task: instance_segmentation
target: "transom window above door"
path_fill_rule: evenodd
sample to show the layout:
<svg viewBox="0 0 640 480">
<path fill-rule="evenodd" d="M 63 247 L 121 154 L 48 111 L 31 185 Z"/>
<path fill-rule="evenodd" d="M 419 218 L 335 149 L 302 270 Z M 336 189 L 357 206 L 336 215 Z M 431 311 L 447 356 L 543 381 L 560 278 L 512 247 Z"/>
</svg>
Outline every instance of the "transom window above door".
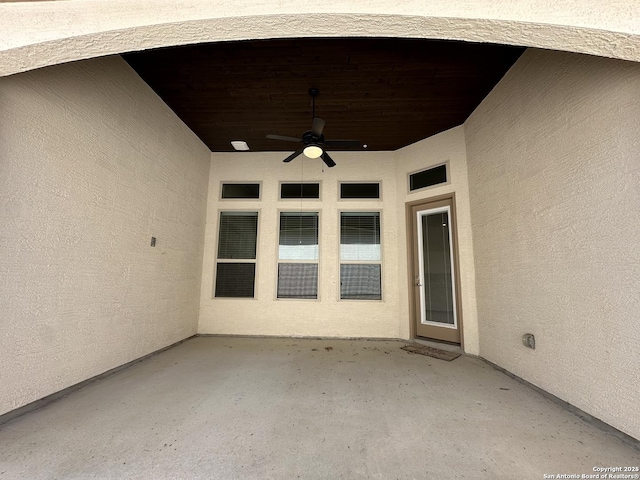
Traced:
<svg viewBox="0 0 640 480">
<path fill-rule="evenodd" d="M 409 191 L 414 191 L 427 188 L 433 186 L 446 183 L 448 182 L 448 163 L 440 165 L 416 172 L 409 175 Z"/>
</svg>

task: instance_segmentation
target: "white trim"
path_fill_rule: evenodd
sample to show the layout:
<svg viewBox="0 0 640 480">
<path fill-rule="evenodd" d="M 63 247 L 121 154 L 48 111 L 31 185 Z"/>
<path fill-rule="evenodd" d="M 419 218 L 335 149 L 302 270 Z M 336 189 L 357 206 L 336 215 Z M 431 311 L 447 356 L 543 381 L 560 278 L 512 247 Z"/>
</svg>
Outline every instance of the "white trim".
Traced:
<svg viewBox="0 0 640 480">
<path fill-rule="evenodd" d="M 455 287 L 456 283 L 453 253 L 453 245 L 451 232 L 451 228 L 452 219 L 450 206 L 445 206 L 416 212 L 416 227 L 418 244 L 420 296 L 420 320 L 421 324 L 453 329 L 458 329 L 456 296 L 456 291 Z M 424 307 L 426 302 L 424 284 L 425 280 L 422 226 L 421 217 L 444 212 L 447 212 L 449 220 L 447 226 L 447 231 L 449 239 L 450 260 L 451 270 L 452 300 L 454 321 L 453 325 L 425 320 L 425 311 Z"/>
</svg>

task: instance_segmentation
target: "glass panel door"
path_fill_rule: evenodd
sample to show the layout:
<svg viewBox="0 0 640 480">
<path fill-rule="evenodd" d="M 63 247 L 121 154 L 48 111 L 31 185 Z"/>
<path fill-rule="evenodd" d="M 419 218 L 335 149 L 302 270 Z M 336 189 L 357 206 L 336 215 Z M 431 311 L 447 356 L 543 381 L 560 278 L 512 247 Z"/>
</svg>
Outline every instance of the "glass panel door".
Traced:
<svg viewBox="0 0 640 480">
<path fill-rule="evenodd" d="M 416 286 L 418 287 L 417 324 L 416 332 L 419 336 L 457 342 L 459 339 L 455 292 L 454 263 L 452 243 L 451 214 L 450 205 L 416 211 L 417 254 L 418 252 L 417 265 Z"/>
</svg>

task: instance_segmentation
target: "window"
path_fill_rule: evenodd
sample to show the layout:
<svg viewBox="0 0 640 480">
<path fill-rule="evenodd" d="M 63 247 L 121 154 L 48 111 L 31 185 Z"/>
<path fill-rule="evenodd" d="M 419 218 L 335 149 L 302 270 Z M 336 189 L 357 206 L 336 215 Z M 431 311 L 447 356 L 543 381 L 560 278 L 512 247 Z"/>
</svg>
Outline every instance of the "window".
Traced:
<svg viewBox="0 0 640 480">
<path fill-rule="evenodd" d="M 380 183 L 340 183 L 340 199 L 380 199 Z"/>
<path fill-rule="evenodd" d="M 320 187 L 320 183 L 282 183 L 280 186 L 280 199 L 319 199 Z"/>
<path fill-rule="evenodd" d="M 318 295 L 318 258 L 319 254 L 318 241 L 318 212 L 280 212 L 280 223 L 277 298 L 317 299 Z"/>
<path fill-rule="evenodd" d="M 255 293 L 256 249 L 258 216 L 258 212 L 251 212 L 229 211 L 220 213 L 220 219 L 216 274 L 215 297 L 242 297 L 253 298 Z"/>
<path fill-rule="evenodd" d="M 223 183 L 221 197 L 223 199 L 260 199 L 260 183 Z"/>
<path fill-rule="evenodd" d="M 342 212 L 340 216 L 340 299 L 367 300 L 381 300 L 381 254 L 380 231 L 380 212 Z"/>
<path fill-rule="evenodd" d="M 447 182 L 447 164 L 441 165 L 409 175 L 409 189 L 412 191 Z"/>
</svg>

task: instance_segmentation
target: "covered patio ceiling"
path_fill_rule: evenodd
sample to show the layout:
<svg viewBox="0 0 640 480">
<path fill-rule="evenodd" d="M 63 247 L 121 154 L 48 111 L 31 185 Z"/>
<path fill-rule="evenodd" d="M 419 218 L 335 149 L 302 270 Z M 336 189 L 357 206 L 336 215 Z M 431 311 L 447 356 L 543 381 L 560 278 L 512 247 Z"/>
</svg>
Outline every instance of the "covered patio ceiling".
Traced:
<svg viewBox="0 0 640 480">
<path fill-rule="evenodd" d="M 316 115 L 327 121 L 324 133 L 327 139 L 358 139 L 370 150 L 395 150 L 463 123 L 522 53 L 523 47 L 419 39 L 381 38 L 301 38 L 214 43 L 159 49 L 123 55 L 125 59 L 212 151 L 233 151 L 230 141 L 245 140 L 252 151 L 291 151 L 294 144 L 265 138 L 268 133 L 298 137 L 311 128 L 312 110 L 309 87 L 318 87 L 320 92 L 316 102 Z"/>
</svg>

